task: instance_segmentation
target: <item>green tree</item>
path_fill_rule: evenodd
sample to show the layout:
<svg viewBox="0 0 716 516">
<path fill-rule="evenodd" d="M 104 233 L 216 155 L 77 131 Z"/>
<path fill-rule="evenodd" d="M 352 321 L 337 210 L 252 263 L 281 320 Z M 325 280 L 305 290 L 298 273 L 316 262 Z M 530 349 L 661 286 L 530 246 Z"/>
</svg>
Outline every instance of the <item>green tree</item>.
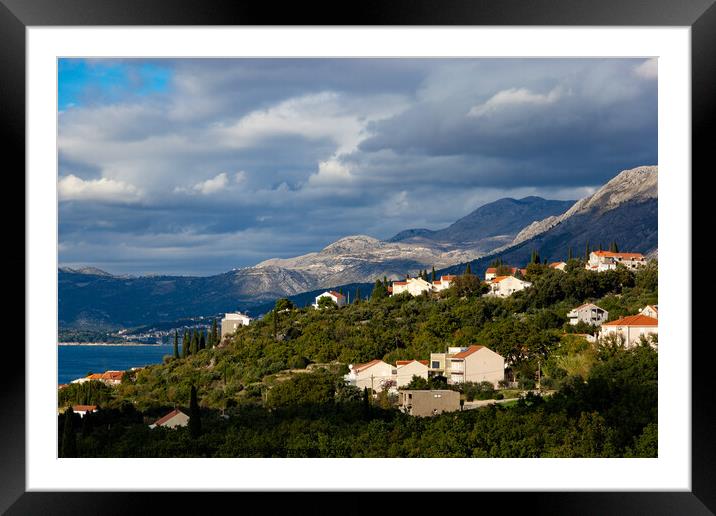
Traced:
<svg viewBox="0 0 716 516">
<path fill-rule="evenodd" d="M 323 297 L 319 297 L 317 305 L 319 309 L 330 308 L 338 308 L 338 306 L 334 300 L 328 296 L 321 296 Z"/>
<path fill-rule="evenodd" d="M 472 275 L 471 266 L 470 262 L 468 262 L 465 270 L 464 275 Z"/>
<path fill-rule="evenodd" d="M 371 294 L 371 300 L 375 301 L 383 299 L 388 297 L 388 292 L 385 283 L 381 282 L 380 280 L 376 280 L 373 290 Z"/>
<path fill-rule="evenodd" d="M 179 359 L 178 340 L 178 332 L 175 328 L 175 332 L 173 344 L 173 355 L 175 359 Z"/>
<path fill-rule="evenodd" d="M 361 300 L 361 294 L 360 287 L 357 287 L 356 289 L 354 301 L 354 304 L 360 304 Z"/>
<path fill-rule="evenodd" d="M 189 356 L 190 352 L 190 339 L 189 335 L 187 331 L 184 331 L 183 335 L 182 348 L 182 357 L 185 358 Z"/>
<path fill-rule="evenodd" d="M 212 336 L 213 346 L 216 346 L 220 344 L 220 339 L 217 320 L 215 319 L 214 318 L 212 325 Z"/>
<path fill-rule="evenodd" d="M 206 335 L 204 330 L 201 330 L 200 333 L 199 337 L 198 350 L 202 350 L 206 348 Z"/>
<path fill-rule="evenodd" d="M 294 303 L 287 298 L 279 298 L 276 302 L 273 310 L 277 312 L 285 310 L 293 310 L 295 307 Z"/>
<path fill-rule="evenodd" d="M 76 437 L 74 429 L 74 413 L 71 407 L 69 407 L 64 413 L 65 420 L 63 430 L 63 434 L 61 448 L 60 452 L 62 457 L 77 457 L 77 448 Z"/>
<path fill-rule="evenodd" d="M 435 267 L 433 265 L 432 270 L 431 277 L 431 281 L 435 282 L 437 278 L 436 275 Z"/>
<path fill-rule="evenodd" d="M 201 415 L 197 398 L 197 392 L 196 388 L 192 383 L 190 394 L 190 408 L 189 421 L 188 425 L 190 434 L 193 438 L 197 438 L 201 433 Z"/>
</svg>

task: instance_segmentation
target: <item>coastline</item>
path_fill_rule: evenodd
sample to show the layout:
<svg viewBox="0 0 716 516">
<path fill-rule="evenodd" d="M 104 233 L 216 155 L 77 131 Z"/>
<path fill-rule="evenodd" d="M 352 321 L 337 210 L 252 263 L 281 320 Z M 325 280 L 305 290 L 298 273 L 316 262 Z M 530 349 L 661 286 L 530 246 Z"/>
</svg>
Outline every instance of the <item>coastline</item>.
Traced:
<svg viewBox="0 0 716 516">
<path fill-rule="evenodd" d="M 140 343 L 120 342 L 116 343 L 106 342 L 58 342 L 57 345 L 60 346 L 114 346 L 119 347 L 142 346 L 148 346 L 161 347 L 164 345 L 161 343 Z"/>
</svg>

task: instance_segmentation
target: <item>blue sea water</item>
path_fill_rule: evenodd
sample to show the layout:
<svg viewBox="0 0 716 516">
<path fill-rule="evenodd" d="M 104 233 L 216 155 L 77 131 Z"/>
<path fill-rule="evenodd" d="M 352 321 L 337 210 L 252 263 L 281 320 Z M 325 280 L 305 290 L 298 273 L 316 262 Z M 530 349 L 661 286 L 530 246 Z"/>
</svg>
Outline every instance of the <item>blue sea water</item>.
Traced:
<svg viewBox="0 0 716 516">
<path fill-rule="evenodd" d="M 85 376 L 89 373 L 102 373 L 108 370 L 126 370 L 133 367 L 137 367 L 161 363 L 164 355 L 173 355 L 173 345 L 128 345 L 124 346 L 112 345 L 58 345 L 58 384 L 68 383 L 73 380 Z"/>
</svg>

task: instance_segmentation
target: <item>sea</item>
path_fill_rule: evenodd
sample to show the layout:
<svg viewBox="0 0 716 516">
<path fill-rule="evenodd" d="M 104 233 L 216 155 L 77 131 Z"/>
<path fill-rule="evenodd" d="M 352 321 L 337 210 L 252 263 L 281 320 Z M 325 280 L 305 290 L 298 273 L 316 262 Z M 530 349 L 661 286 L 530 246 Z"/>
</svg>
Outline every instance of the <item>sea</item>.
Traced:
<svg viewBox="0 0 716 516">
<path fill-rule="evenodd" d="M 58 384 L 68 383 L 75 379 L 87 376 L 90 373 L 102 373 L 108 370 L 126 370 L 132 368 L 162 363 L 164 355 L 173 355 L 173 344 L 165 345 L 148 344 L 144 345 L 139 344 L 123 345 L 81 344 L 83 345 L 58 345 Z"/>
</svg>

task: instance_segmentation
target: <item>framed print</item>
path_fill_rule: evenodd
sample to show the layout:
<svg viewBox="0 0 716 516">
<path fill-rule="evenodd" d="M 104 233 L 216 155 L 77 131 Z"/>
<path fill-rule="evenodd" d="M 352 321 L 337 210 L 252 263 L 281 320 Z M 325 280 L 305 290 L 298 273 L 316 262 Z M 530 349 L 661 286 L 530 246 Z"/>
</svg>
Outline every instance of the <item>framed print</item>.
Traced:
<svg viewBox="0 0 716 516">
<path fill-rule="evenodd" d="M 479 492 L 498 501 L 502 491 L 513 491 L 517 503 L 551 513 L 712 513 L 715 499 L 708 345 L 694 345 L 691 269 L 704 270 L 692 257 L 692 206 L 698 205 L 692 170 L 703 166 L 714 105 L 716 9 L 709 0 L 681 6 L 661 2 L 604 4 L 451 2 L 439 10 L 422 3 L 367 6 L 345 22 L 307 6 L 271 13 L 241 4 L 146 5 L 2 1 L 2 128 L 25 198 L 25 349 L 10 345 L 0 408 L 4 425 L 2 506 L 9 514 L 33 513 L 60 500 L 65 513 L 99 505 L 139 511 L 146 501 L 117 491 L 386 491 Z"/>
</svg>

